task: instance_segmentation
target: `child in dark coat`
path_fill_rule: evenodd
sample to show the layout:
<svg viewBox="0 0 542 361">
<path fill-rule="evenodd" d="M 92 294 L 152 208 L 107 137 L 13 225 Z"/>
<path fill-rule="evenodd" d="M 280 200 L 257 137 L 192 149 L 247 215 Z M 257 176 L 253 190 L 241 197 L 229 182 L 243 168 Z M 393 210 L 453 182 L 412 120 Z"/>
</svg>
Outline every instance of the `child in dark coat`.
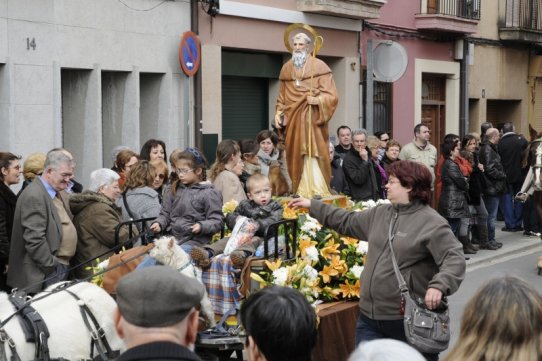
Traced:
<svg viewBox="0 0 542 361">
<path fill-rule="evenodd" d="M 246 183 L 248 199 L 240 202 L 235 211 L 226 217 L 226 222 L 229 228 L 233 229 L 239 218 L 243 216 L 255 221 L 258 225 L 255 235 L 252 240 L 235 249 L 230 255 L 234 268 L 242 268 L 247 257 L 254 254 L 259 245 L 263 242 L 263 237 L 268 227 L 272 224 L 282 219 L 283 209 L 281 204 L 271 199 L 271 186 L 268 178 L 261 174 L 255 174 L 248 178 Z M 210 258 L 223 252 L 230 238 L 226 237 L 217 242 L 203 247 L 194 246 L 190 254 L 192 258 L 200 267 L 205 268 L 210 266 Z"/>
</svg>

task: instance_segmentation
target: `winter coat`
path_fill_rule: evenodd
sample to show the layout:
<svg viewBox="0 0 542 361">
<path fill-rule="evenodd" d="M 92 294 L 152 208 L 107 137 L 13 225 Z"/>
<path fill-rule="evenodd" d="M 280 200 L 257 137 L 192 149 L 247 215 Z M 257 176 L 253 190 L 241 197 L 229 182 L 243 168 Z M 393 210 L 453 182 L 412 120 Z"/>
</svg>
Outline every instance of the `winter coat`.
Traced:
<svg viewBox="0 0 542 361">
<path fill-rule="evenodd" d="M 483 180 L 483 194 L 490 196 L 497 196 L 505 193 L 507 188 L 506 181 L 506 175 L 499 155 L 497 151 L 497 146 L 488 141 L 481 143 L 479 155 L 479 162 L 484 165 Z"/>
<path fill-rule="evenodd" d="M 0 181 L 0 264 L 6 264 L 9 257 L 9 253 L 10 243 L 16 204 L 17 200 L 17 196 L 13 192 L 3 181 Z"/>
<path fill-rule="evenodd" d="M 507 176 L 507 182 L 510 184 L 518 184 L 522 183 L 525 177 L 527 170 L 522 168 L 522 161 L 524 152 L 528 145 L 528 141 L 522 136 L 512 132 L 510 132 L 503 135 L 498 144 L 498 152 L 500 156 L 503 167 Z"/>
<path fill-rule="evenodd" d="M 216 190 L 210 182 L 201 182 L 187 187 L 180 182 L 176 182 L 167 189 L 160 214 L 155 221 L 159 223 L 162 229 L 173 234 L 179 244 L 189 244 L 204 245 L 209 243 L 213 235 L 220 232 L 223 228 L 224 224 L 224 216 L 222 212 L 222 196 L 220 192 Z M 201 226 L 201 232 L 198 234 L 192 234 L 191 227 L 198 222 Z M 175 195 L 170 189 L 176 185 Z"/>
<path fill-rule="evenodd" d="M 248 198 L 244 190 L 243 184 L 241 182 L 238 176 L 234 173 L 228 170 L 224 170 L 216 176 L 213 182 L 214 188 L 222 194 L 222 199 L 227 202 L 234 200 L 239 202 Z"/>
<path fill-rule="evenodd" d="M 73 221 L 75 227 L 77 231 L 78 241 L 75 254 L 71 261 L 72 266 L 78 265 L 83 262 L 98 256 L 106 252 L 115 246 L 115 230 L 118 224 L 122 222 L 121 211 L 109 198 L 102 194 L 87 190 L 79 194 L 75 194 L 70 197 L 70 209 L 74 216 Z M 83 278 L 92 274 L 92 271 L 84 269 L 89 263 L 74 270 L 73 273 L 76 278 Z M 129 236 L 129 230 L 127 226 L 123 226 L 119 233 L 119 243 L 127 240 Z M 113 252 L 100 256 L 100 260 L 107 259 Z"/>
<path fill-rule="evenodd" d="M 334 190 L 338 194 L 342 193 L 348 195 L 350 194 L 348 184 L 345 177 L 343 169 L 341 164 L 342 160 L 339 155 L 335 154 L 333 159 L 331 162 L 331 166 L 332 176 L 330 184 L 332 190 Z"/>
<path fill-rule="evenodd" d="M 361 158 L 358 151 L 353 148 L 347 153 L 343 161 L 343 169 L 348 186 L 349 187 L 352 199 L 357 202 L 359 201 L 376 200 L 380 199 L 381 192 L 380 187 L 381 182 L 378 170 L 375 171 L 374 165 L 369 151 L 367 162 Z"/>
<path fill-rule="evenodd" d="M 468 178 L 464 176 L 459 167 L 452 159 L 446 158 L 442 166 L 440 179 L 442 183 L 442 189 L 438 205 L 438 210 L 441 215 L 446 218 L 466 218 L 470 217 L 467 194 L 468 190 Z"/>
<path fill-rule="evenodd" d="M 471 159 L 472 172 L 469 178 L 469 182 L 468 199 L 469 205 L 479 206 L 480 202 L 482 189 L 481 184 L 483 175 L 482 171 L 478 168 L 479 162 L 479 156 L 478 152 L 469 153 L 465 150 L 461 150 L 461 154 L 464 159 Z"/>
<path fill-rule="evenodd" d="M 125 196 L 128 207 L 124 204 L 124 196 L 122 196 L 116 201 L 116 205 L 122 209 L 122 217 L 124 221 L 134 220 L 146 218 L 156 218 L 160 211 L 161 207 L 158 194 L 155 190 L 149 187 L 148 186 L 132 189 L 125 191 Z M 137 223 L 138 230 L 141 231 L 140 225 Z M 147 223 L 148 227 L 153 221 Z M 127 208 L 129 208 L 130 212 L 129 213 Z"/>
<path fill-rule="evenodd" d="M 453 294 L 459 287 L 465 275 L 466 266 L 462 246 L 452 232 L 446 220 L 429 206 L 416 201 L 406 204 L 395 205 L 385 204 L 377 206 L 362 212 L 350 212 L 312 199 L 309 214 L 319 220 L 321 224 L 345 235 L 368 241 L 369 246 L 363 271 L 361 275 L 360 308 L 362 314 L 373 320 L 402 320 L 404 316 L 400 311 L 401 297 L 397 280 L 394 271 L 388 242 L 389 226 L 395 224 L 393 246 L 399 268 L 414 298 L 424 298 L 428 288 L 438 289 L 446 296 Z"/>
<path fill-rule="evenodd" d="M 253 201 L 248 199 L 240 202 L 235 211 L 226 216 L 226 223 L 230 229 L 234 228 L 238 216 L 243 216 L 251 219 L 255 221 L 260 225 L 255 235 L 263 237 L 268 227 L 272 224 L 281 220 L 283 215 L 283 208 L 281 204 L 276 201 L 272 200 L 267 204 L 263 206 L 257 204 Z"/>
</svg>

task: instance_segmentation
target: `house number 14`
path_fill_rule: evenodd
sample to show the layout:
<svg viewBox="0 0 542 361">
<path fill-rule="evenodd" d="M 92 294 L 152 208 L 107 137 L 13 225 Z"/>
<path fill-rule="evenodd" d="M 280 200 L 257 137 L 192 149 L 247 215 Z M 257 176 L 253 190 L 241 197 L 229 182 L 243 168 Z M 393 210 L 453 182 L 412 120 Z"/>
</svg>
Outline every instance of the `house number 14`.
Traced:
<svg viewBox="0 0 542 361">
<path fill-rule="evenodd" d="M 27 50 L 35 50 L 36 48 L 36 43 L 35 38 L 28 38 L 27 36 L 26 41 Z"/>
</svg>

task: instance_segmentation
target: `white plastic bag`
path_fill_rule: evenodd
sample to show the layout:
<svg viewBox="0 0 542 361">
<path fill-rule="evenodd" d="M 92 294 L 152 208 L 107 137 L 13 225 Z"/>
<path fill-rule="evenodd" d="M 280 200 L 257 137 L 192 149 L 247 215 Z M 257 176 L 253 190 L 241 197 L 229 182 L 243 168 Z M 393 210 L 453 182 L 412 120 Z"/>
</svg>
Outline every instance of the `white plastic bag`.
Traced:
<svg viewBox="0 0 542 361">
<path fill-rule="evenodd" d="M 238 248 L 242 245 L 251 241 L 255 234 L 259 226 L 258 223 L 244 216 L 240 216 L 236 222 L 230 237 L 226 245 L 225 249 L 223 253 L 228 256 L 231 252 Z"/>
</svg>

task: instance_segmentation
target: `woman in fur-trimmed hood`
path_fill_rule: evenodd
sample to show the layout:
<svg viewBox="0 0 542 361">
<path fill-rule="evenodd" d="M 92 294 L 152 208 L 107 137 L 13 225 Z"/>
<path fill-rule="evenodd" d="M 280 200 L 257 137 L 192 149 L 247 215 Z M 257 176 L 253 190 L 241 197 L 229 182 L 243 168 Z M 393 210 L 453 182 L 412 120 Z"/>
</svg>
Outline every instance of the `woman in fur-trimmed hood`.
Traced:
<svg viewBox="0 0 542 361">
<path fill-rule="evenodd" d="M 122 220 L 120 209 L 115 205 L 115 201 L 121 194 L 118 182 L 119 175 L 113 171 L 104 168 L 91 172 L 89 189 L 79 194 L 75 194 L 70 197 L 70 207 L 74 216 L 73 221 L 77 231 L 78 241 L 76 252 L 71 262 L 74 266 L 100 255 L 115 246 L 115 229 Z M 73 271 L 73 277 L 82 278 L 92 275 L 92 271 L 85 268 L 91 265 L 87 264 L 79 267 Z M 127 240 L 129 235 L 128 228 L 124 227 L 119 234 L 119 242 Z M 100 257 L 101 260 L 108 258 L 113 252 Z"/>
</svg>

